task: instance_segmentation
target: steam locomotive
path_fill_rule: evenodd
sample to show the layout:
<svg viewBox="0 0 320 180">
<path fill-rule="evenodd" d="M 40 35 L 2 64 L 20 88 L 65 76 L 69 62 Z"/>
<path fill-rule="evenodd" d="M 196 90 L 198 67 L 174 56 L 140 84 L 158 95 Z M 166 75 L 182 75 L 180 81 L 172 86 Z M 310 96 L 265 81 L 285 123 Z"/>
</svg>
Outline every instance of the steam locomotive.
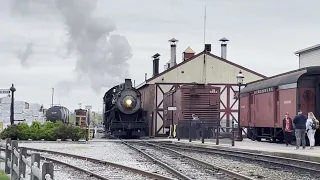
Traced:
<svg viewBox="0 0 320 180">
<path fill-rule="evenodd" d="M 142 137 L 147 135 L 148 126 L 147 121 L 147 112 L 142 109 L 141 94 L 138 90 L 132 87 L 132 83 L 131 79 L 125 79 L 125 82 L 119 85 L 115 86 L 106 92 L 103 98 L 103 120 L 105 127 L 105 132 L 115 137 L 134 138 Z"/>
</svg>

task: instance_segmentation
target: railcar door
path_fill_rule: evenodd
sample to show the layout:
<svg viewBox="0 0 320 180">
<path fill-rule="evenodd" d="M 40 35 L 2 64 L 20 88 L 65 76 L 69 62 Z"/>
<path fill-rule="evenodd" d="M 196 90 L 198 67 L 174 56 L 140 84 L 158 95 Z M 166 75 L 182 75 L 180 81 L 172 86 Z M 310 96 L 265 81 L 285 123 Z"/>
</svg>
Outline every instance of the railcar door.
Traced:
<svg viewBox="0 0 320 180">
<path fill-rule="evenodd" d="M 254 100 L 254 94 L 250 94 L 249 106 L 250 111 L 249 114 L 250 112 L 249 117 L 249 126 L 252 126 L 250 127 L 254 126 L 255 119 L 255 115 Z"/>
</svg>

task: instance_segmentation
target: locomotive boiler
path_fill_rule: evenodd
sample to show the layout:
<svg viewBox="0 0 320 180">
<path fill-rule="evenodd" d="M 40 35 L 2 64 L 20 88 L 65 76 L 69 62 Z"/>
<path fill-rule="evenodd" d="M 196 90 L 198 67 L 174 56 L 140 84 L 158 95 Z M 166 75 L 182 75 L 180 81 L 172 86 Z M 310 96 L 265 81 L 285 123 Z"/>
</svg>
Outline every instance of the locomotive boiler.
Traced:
<svg viewBox="0 0 320 180">
<path fill-rule="evenodd" d="M 125 79 L 125 82 L 110 89 L 106 92 L 103 98 L 103 120 L 105 127 L 105 132 L 117 137 L 127 137 L 131 138 L 136 137 L 146 136 L 148 128 L 147 121 L 147 112 L 142 109 L 141 94 L 138 90 L 132 87 L 131 79 Z"/>
<path fill-rule="evenodd" d="M 55 122 L 57 121 L 61 121 L 65 123 L 69 123 L 69 114 L 70 114 L 69 110 L 65 107 L 61 106 L 54 106 L 50 108 L 46 111 L 46 117 L 47 121 Z"/>
</svg>

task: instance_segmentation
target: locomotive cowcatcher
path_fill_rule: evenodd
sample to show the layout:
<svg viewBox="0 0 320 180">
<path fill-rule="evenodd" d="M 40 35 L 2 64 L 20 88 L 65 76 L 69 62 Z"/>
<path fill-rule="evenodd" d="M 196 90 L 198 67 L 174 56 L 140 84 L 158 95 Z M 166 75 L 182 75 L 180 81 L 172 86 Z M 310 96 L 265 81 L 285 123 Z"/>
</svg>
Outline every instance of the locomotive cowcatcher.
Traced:
<svg viewBox="0 0 320 180">
<path fill-rule="evenodd" d="M 117 137 L 134 138 L 146 136 L 148 132 L 147 116 L 147 112 L 142 109 L 141 94 L 138 90 L 132 87 L 131 79 L 125 79 L 125 83 L 115 86 L 107 91 L 104 96 L 103 101 L 103 120 L 105 127 L 105 131 L 106 133 Z"/>
</svg>

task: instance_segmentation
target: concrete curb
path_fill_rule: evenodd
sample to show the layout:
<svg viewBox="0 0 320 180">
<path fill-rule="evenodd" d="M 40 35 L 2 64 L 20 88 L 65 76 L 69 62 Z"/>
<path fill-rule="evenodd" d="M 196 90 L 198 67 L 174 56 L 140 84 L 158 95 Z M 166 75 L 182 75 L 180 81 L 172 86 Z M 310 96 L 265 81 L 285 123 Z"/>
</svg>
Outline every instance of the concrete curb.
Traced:
<svg viewBox="0 0 320 180">
<path fill-rule="evenodd" d="M 257 150 L 245 149 L 233 147 L 229 147 L 221 146 L 213 144 L 207 145 L 209 144 L 198 144 L 186 142 L 182 142 L 172 141 L 173 144 L 185 146 L 202 147 L 208 148 L 211 149 L 218 149 L 233 150 L 246 152 L 253 153 L 268 155 L 283 157 L 302 160 L 309 161 L 311 161 L 320 163 L 320 157 L 316 156 L 309 155 L 305 155 L 293 153 L 277 152 L 271 152 L 263 150 Z"/>
</svg>

